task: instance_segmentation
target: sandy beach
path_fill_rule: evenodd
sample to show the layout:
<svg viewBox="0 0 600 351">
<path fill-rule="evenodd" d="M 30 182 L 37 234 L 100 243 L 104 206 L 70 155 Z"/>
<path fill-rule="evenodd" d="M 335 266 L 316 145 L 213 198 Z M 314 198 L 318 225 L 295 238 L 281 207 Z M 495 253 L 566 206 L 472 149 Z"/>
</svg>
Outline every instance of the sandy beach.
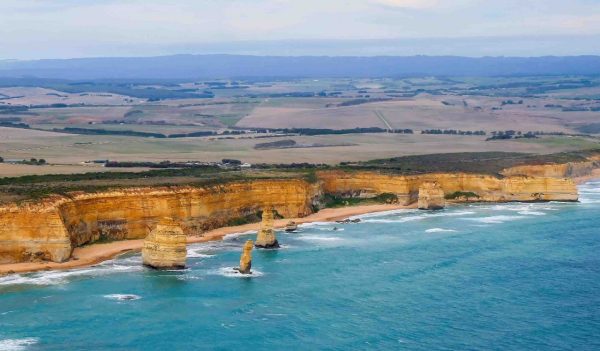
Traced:
<svg viewBox="0 0 600 351">
<path fill-rule="evenodd" d="M 123 253 L 141 250 L 144 239 L 133 240 L 117 241 L 109 243 L 95 244 L 77 248 L 73 252 L 72 257 L 69 261 L 61 263 L 49 262 L 29 262 L 0 265 L 0 275 L 16 273 L 25 273 L 46 270 L 63 270 L 90 266 L 115 257 Z M 394 204 L 381 204 L 377 205 L 370 205 L 325 209 L 303 218 L 275 220 L 275 228 L 283 228 L 291 219 L 297 223 L 324 222 L 339 220 L 352 216 L 370 213 L 402 209 L 416 208 L 416 204 L 406 206 Z M 244 225 L 218 228 L 207 232 L 200 236 L 188 236 L 188 244 L 219 240 L 229 234 L 258 230 L 260 223 L 253 223 Z"/>
</svg>

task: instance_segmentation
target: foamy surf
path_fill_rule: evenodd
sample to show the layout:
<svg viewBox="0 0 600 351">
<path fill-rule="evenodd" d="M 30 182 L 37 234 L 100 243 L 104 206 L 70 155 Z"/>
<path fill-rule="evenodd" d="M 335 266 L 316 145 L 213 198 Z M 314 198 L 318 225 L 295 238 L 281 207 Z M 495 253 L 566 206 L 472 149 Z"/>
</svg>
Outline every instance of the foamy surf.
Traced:
<svg viewBox="0 0 600 351">
<path fill-rule="evenodd" d="M 223 276 L 229 278 L 246 278 L 244 279 L 259 277 L 263 276 L 263 273 L 259 271 L 254 269 L 252 270 L 252 274 L 242 274 L 233 267 L 222 267 L 216 270 L 209 271 L 209 274 L 214 275 L 218 275 Z"/>
<path fill-rule="evenodd" d="M 226 234 L 223 238 L 222 240 L 226 241 L 229 240 L 233 240 L 243 236 L 254 234 L 258 233 L 257 232 L 256 230 L 250 230 L 248 231 L 236 233 Z"/>
<path fill-rule="evenodd" d="M 451 232 L 457 232 L 457 231 L 452 229 L 438 228 L 433 228 L 425 230 L 426 233 L 434 233 Z"/>
<path fill-rule="evenodd" d="M 0 340 L 0 350 L 5 351 L 17 351 L 28 350 L 29 346 L 37 344 L 39 340 L 36 338 L 23 338 L 21 339 L 10 339 Z"/>
<path fill-rule="evenodd" d="M 509 221 L 518 220 L 522 219 L 527 218 L 526 216 L 522 216 L 502 215 L 499 215 L 495 216 L 491 216 L 476 218 L 461 218 L 464 220 L 488 224 L 500 224 Z"/>
<path fill-rule="evenodd" d="M 205 253 L 206 249 L 202 247 L 188 247 L 187 250 L 187 258 L 210 258 L 216 256 L 214 255 Z"/>
<path fill-rule="evenodd" d="M 78 269 L 62 271 L 47 271 L 28 274 L 14 274 L 0 277 L 0 286 L 21 285 L 58 285 L 65 284 L 73 279 L 98 276 L 121 272 L 133 272 L 143 270 L 140 257 L 132 257 L 121 260 L 113 260 L 105 262 L 101 264 L 84 269 Z M 122 263 L 131 263 L 129 264 L 117 264 L 117 262 Z"/>
<path fill-rule="evenodd" d="M 110 294 L 108 295 L 104 295 L 103 297 L 108 299 L 120 301 L 132 301 L 141 299 L 141 296 L 133 294 Z"/>
</svg>

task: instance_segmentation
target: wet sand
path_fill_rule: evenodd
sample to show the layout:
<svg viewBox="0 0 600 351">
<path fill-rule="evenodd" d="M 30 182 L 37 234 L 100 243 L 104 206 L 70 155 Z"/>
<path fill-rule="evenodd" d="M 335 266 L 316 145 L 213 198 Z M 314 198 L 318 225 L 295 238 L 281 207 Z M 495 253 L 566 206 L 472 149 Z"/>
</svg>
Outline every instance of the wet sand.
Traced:
<svg viewBox="0 0 600 351">
<path fill-rule="evenodd" d="M 15 273 L 23 273 L 47 270 L 62 270 L 90 266 L 110 259 L 127 252 L 140 251 L 143 245 L 143 239 L 137 239 L 90 245 L 75 249 L 70 260 L 64 263 L 44 262 L 31 262 L 0 265 L 0 275 Z M 357 206 L 322 210 L 317 213 L 302 218 L 275 220 L 275 228 L 283 228 L 291 219 L 297 223 L 324 222 L 339 220 L 358 215 L 369 213 L 401 209 L 416 208 L 416 204 L 406 206 L 394 204 L 383 204 L 379 205 L 373 205 Z M 188 236 L 188 244 L 219 240 L 229 234 L 258 230 L 260 223 L 253 223 L 244 225 L 218 228 L 207 232 L 200 236 Z"/>
</svg>

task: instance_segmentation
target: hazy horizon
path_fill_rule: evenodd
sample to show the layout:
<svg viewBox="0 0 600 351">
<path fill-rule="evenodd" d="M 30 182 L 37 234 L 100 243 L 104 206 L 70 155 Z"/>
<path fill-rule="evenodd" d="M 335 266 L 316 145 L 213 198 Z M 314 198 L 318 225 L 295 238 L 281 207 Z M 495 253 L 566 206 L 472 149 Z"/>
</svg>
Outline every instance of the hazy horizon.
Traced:
<svg viewBox="0 0 600 351">
<path fill-rule="evenodd" d="M 445 55 L 475 57 L 492 56 L 536 57 L 545 56 L 600 55 L 600 47 L 592 43 L 600 41 L 600 0 L 575 0 L 567 3 L 558 0 L 506 1 L 461 0 L 450 2 L 438 0 L 331 0 L 326 2 L 311 0 L 296 2 L 289 0 L 234 0 L 226 2 L 211 0 L 198 1 L 180 0 L 167 3 L 156 0 L 106 0 L 90 1 L 58 0 L 52 1 L 30 0 L 4 0 L 0 5 L 0 59 L 16 59 L 20 60 L 104 57 L 134 57 L 182 54 L 236 54 L 290 56 L 380 56 Z"/>
</svg>

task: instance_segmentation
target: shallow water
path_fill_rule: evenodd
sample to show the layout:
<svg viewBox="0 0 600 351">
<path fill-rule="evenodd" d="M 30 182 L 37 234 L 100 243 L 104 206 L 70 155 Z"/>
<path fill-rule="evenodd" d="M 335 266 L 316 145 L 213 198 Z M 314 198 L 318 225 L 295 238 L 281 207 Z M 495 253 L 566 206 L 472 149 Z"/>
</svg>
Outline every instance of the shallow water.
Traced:
<svg viewBox="0 0 600 351">
<path fill-rule="evenodd" d="M 582 203 L 506 204 L 463 205 L 432 213 L 404 210 L 362 216 L 362 224 L 319 223 L 302 226 L 298 234 L 278 233 L 283 248 L 279 251 L 255 250 L 253 264 L 255 274 L 248 278 L 234 272 L 243 243 L 255 234 L 229 236 L 226 241 L 192 245 L 187 271 L 158 272 L 142 268 L 139 255 L 130 255 L 88 268 L 64 272 L 46 272 L 0 278 L 0 350 L 242 350 L 382 349 L 407 350 L 596 350 L 600 347 L 600 181 L 581 186 Z"/>
</svg>

